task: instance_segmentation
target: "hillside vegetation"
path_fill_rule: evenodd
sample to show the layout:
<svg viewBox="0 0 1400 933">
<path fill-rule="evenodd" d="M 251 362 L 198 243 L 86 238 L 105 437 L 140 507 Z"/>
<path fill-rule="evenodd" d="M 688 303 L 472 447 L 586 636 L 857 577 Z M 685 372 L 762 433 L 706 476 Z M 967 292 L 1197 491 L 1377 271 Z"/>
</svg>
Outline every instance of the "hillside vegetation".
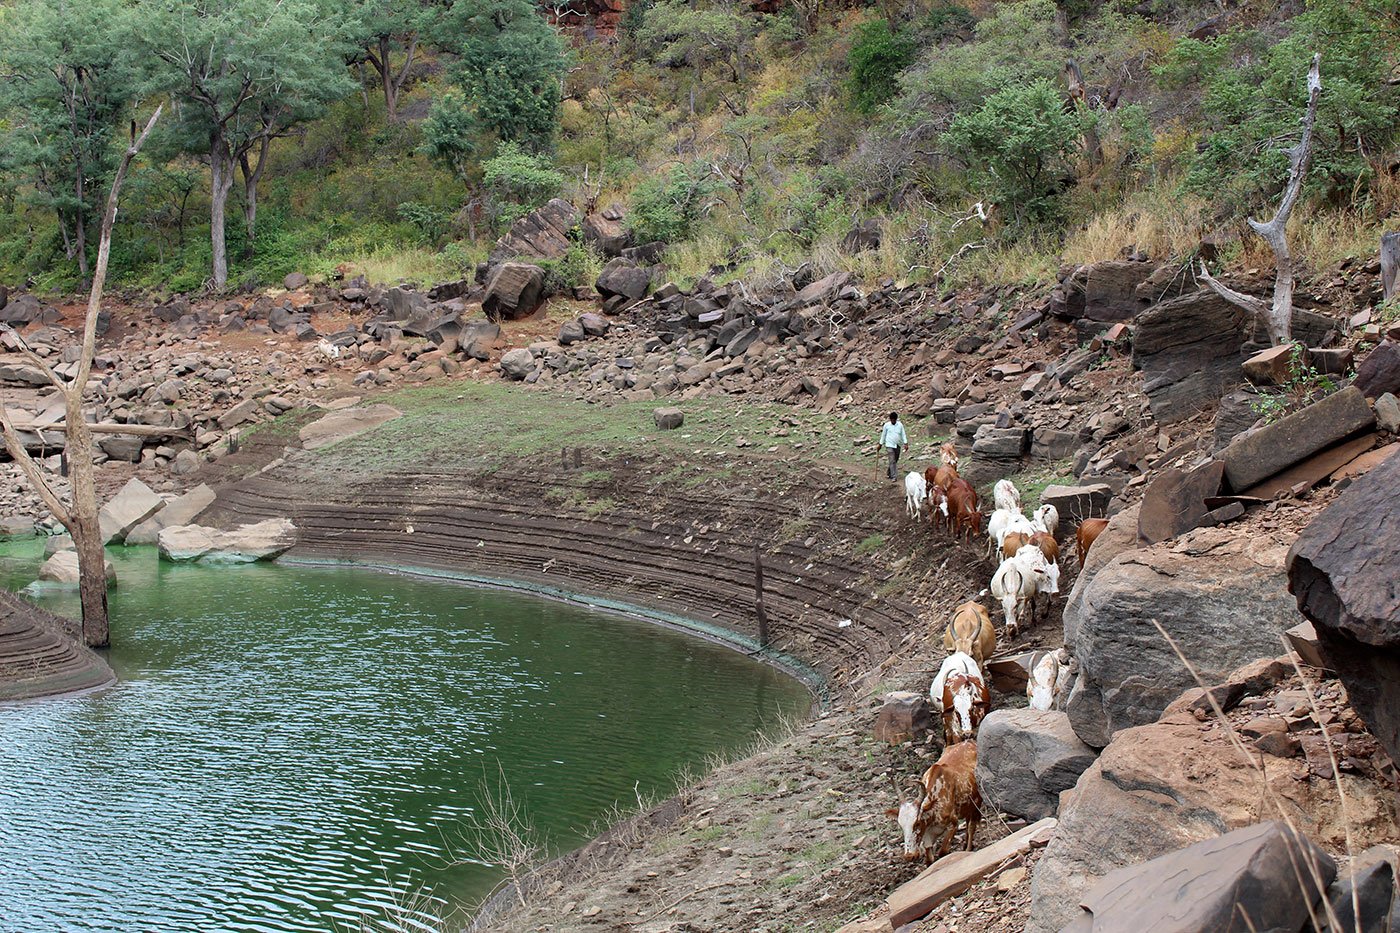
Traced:
<svg viewBox="0 0 1400 933">
<path fill-rule="evenodd" d="M 1131 246 L 1156 258 L 1192 256 L 1208 238 L 1223 265 L 1267 264 L 1267 251 L 1242 223 L 1251 212 L 1267 213 L 1287 174 L 1286 148 L 1298 136 L 1309 58 L 1320 51 L 1324 84 L 1313 165 L 1293 233 L 1297 253 L 1314 268 L 1373 249 L 1379 231 L 1400 214 L 1400 8 L 1391 0 L 1227 3 L 943 0 L 862 4 L 637 0 L 616 17 L 584 0 L 545 9 L 525 0 L 15 0 L 0 7 L 0 281 L 64 290 L 81 284 L 95 249 L 94 215 L 131 122 L 165 101 L 170 112 L 128 184 L 113 253 L 113 274 L 120 284 L 168 292 L 276 283 L 288 272 L 361 274 L 380 282 L 466 276 L 512 220 L 557 195 L 589 210 L 620 206 L 638 242 L 664 240 L 673 276 L 770 280 L 804 263 L 897 281 L 1030 282 L 1050 278 L 1061 263 L 1114 257 Z M 580 244 L 556 270 L 566 280 L 589 285 L 602 260 Z M 841 247 L 856 225 L 866 224 L 865 250 Z"/>
</svg>

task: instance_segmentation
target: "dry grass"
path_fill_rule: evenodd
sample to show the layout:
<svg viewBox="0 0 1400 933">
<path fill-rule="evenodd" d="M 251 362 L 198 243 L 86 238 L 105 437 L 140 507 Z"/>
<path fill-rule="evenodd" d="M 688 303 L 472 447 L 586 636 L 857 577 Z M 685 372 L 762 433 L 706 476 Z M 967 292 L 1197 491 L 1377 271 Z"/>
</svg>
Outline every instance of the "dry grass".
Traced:
<svg viewBox="0 0 1400 933">
<path fill-rule="evenodd" d="M 382 283 L 409 283 L 417 285 L 425 285 L 457 278 L 462 275 L 462 270 L 456 266 L 442 253 L 423 248 L 409 248 L 384 246 L 369 252 L 350 256 L 343 261 L 352 268 L 351 275 L 362 274 L 371 282 Z"/>
</svg>

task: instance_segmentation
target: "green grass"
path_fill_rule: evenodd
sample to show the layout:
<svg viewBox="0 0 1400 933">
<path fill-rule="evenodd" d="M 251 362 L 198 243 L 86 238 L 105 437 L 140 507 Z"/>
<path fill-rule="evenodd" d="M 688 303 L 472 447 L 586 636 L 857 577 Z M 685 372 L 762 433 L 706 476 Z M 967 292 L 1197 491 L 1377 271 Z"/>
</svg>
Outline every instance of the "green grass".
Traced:
<svg viewBox="0 0 1400 933">
<path fill-rule="evenodd" d="M 1029 511 L 1039 507 L 1040 497 L 1049 485 L 1067 483 L 1071 485 L 1075 482 L 1069 459 L 1052 462 L 1020 474 L 1015 479 L 1020 491 L 1023 505 Z"/>
<path fill-rule="evenodd" d="M 886 540 L 884 535 L 878 533 L 869 536 L 861 541 L 855 546 L 854 550 L 855 556 L 863 556 L 872 552 L 884 546 Z"/>
<path fill-rule="evenodd" d="M 499 383 L 455 382 L 431 386 L 407 388 L 375 397 L 375 401 L 398 407 L 405 415 L 372 430 L 313 452 L 327 465 L 354 471 L 394 469 L 401 466 L 452 465 L 493 457 L 501 451 L 527 455 L 579 446 L 591 449 L 690 450 L 707 446 L 727 449 L 741 433 L 756 438 L 784 417 L 798 422 L 790 437 L 774 439 L 781 453 L 825 457 L 868 466 L 851 441 L 868 433 L 863 425 L 781 405 L 738 402 L 725 398 L 686 401 L 684 429 L 662 432 L 653 427 L 652 412 L 661 402 L 649 401 L 596 405 Z M 791 449 L 790 441 L 819 438 L 819 448 Z M 685 479 L 705 482 L 728 468 L 720 467 Z M 584 481 L 600 480 L 599 471 L 581 474 Z"/>
</svg>

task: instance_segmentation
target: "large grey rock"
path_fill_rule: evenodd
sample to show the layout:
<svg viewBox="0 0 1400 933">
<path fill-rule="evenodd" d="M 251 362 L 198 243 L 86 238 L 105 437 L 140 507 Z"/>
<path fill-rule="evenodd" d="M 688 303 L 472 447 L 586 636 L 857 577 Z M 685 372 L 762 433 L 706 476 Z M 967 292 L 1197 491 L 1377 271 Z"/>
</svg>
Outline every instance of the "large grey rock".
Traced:
<svg viewBox="0 0 1400 933">
<path fill-rule="evenodd" d="M 1387 392 L 1376 399 L 1374 405 L 1377 421 L 1380 427 L 1384 430 L 1394 434 L 1400 434 L 1400 401 L 1394 394 Z"/>
<path fill-rule="evenodd" d="M 1304 929 L 1336 872 L 1335 861 L 1310 840 L 1277 821 L 1267 821 L 1206 840 L 1138 865 L 1121 868 L 1107 875 L 1082 901 L 1084 912 L 1061 933 L 1108 933 L 1112 931 L 1151 931 L 1155 933 L 1201 933 L 1205 931 L 1274 931 L 1290 933 Z"/>
<path fill-rule="evenodd" d="M 1138 289 L 1156 272 L 1156 266 L 1150 263 L 1126 261 L 1101 261 L 1081 267 L 1071 279 L 1075 287 L 1083 289 L 1083 316 L 1093 321 L 1108 322 L 1131 320 L 1148 307 L 1151 301 L 1147 298 L 1138 296 Z"/>
<path fill-rule="evenodd" d="M 132 528 L 126 535 L 125 544 L 157 544 L 159 532 L 168 527 L 190 524 L 215 501 L 216 495 L 213 489 L 206 484 L 201 484 L 170 502 L 145 521 Z"/>
<path fill-rule="evenodd" d="M 1244 311 L 1207 289 L 1160 303 L 1137 317 L 1132 362 L 1143 371 L 1144 387 L 1155 419 L 1166 424 L 1189 417 L 1212 404 L 1243 379 L 1240 351 L 1249 325 Z"/>
<path fill-rule="evenodd" d="M 210 563 L 243 563 L 275 559 L 296 544 L 296 527 L 289 519 L 271 519 L 261 522 L 242 526 L 226 531 L 195 525 L 171 526 L 159 532 L 158 542 L 161 558 L 175 562 L 198 561 Z"/>
<path fill-rule="evenodd" d="M 38 575 L 39 581 L 73 587 L 79 586 L 79 562 L 76 550 L 61 550 L 56 552 L 41 565 Z M 116 584 L 116 575 L 113 563 L 104 557 L 104 573 L 109 588 Z"/>
<path fill-rule="evenodd" d="M 1235 439 L 1222 453 L 1226 478 L 1233 490 L 1242 491 L 1352 434 L 1374 426 L 1376 418 L 1362 393 L 1353 387 L 1348 387 L 1279 420 Z"/>
<path fill-rule="evenodd" d="M 983 798 L 1004 812 L 1033 821 L 1056 814 L 1060 793 L 1074 786 L 1080 776 L 1096 759 L 1097 753 L 1077 737 L 1065 712 L 1024 709 L 997 709 L 988 715 L 978 730 L 977 781 Z"/>
<path fill-rule="evenodd" d="M 974 457 L 979 457 L 1005 460 L 1018 458 L 1025 452 L 1027 445 L 1027 430 L 1021 427 L 1001 428 L 990 425 L 982 425 L 976 431 L 972 448 Z"/>
<path fill-rule="evenodd" d="M 675 407 L 662 407 L 654 410 L 653 414 L 656 427 L 662 430 L 671 430 L 680 428 L 684 422 L 684 415 L 682 409 Z"/>
<path fill-rule="evenodd" d="M 596 282 L 596 290 L 605 298 L 619 295 L 632 300 L 638 300 L 645 296 L 649 287 L 651 278 L 650 270 L 642 268 L 630 260 L 617 258 L 610 261 L 605 265 Z"/>
<path fill-rule="evenodd" d="M 1224 466 L 1218 461 L 1208 461 L 1190 472 L 1174 468 L 1163 471 L 1146 489 L 1141 505 L 1139 519 L 1139 536 L 1143 543 L 1153 544 L 1175 537 L 1199 526 L 1210 510 L 1204 499 L 1219 495 Z"/>
<path fill-rule="evenodd" d="M 138 479 L 133 478 L 127 482 L 117 494 L 99 510 L 99 520 L 103 544 L 124 541 L 130 530 L 145 521 L 164 507 L 165 501 Z"/>
<path fill-rule="evenodd" d="M 97 447 L 110 459 L 134 463 L 140 462 L 144 444 L 142 438 L 134 435 L 101 435 L 96 438 Z"/>
<path fill-rule="evenodd" d="M 1200 723 L 1192 713 L 1174 705 L 1161 721 L 1121 732 L 1062 800 L 1056 832 L 1036 866 L 1032 879 L 1030 916 L 1026 928 L 1031 933 L 1056 933 L 1080 914 L 1079 902 L 1104 876 L 1117 869 L 1138 864 L 1192 844 L 1285 813 L 1301 831 L 1330 849 L 1348 838 L 1359 847 L 1393 836 L 1396 804 L 1392 792 L 1376 786 L 1368 779 L 1345 773 L 1338 775 L 1348 800 L 1349 818 L 1343 818 L 1332 782 L 1294 780 L 1294 761 L 1266 755 L 1256 762 L 1240 754 L 1218 728 Z M 1259 767 L 1270 791 L 1262 791 Z M 1112 929 L 1154 930 L 1149 926 Z"/>
<path fill-rule="evenodd" d="M 585 339 L 586 335 L 582 325 L 578 320 L 571 320 L 561 324 L 556 341 L 562 346 L 569 346 Z"/>
<path fill-rule="evenodd" d="M 1093 747 L 1103 747 L 1117 730 L 1153 722 L 1173 699 L 1193 683 L 1191 675 L 1152 623 L 1158 622 L 1207 681 L 1214 682 L 1245 662 L 1278 654 L 1281 633 L 1300 622 L 1294 601 L 1287 594 L 1284 573 L 1285 548 L 1264 537 L 1250 537 L 1220 528 L 1199 529 L 1175 542 L 1123 552 L 1095 573 L 1075 601 L 1073 591 L 1065 612 L 1066 640 L 1081 669 L 1065 708 L 1079 737 Z"/>
<path fill-rule="evenodd" d="M 33 536 L 35 532 L 35 523 L 32 518 L 21 515 L 0 516 L 0 536 Z"/>
<path fill-rule="evenodd" d="M 552 260 L 561 258 L 567 253 L 572 243 L 570 233 L 578 223 L 578 211 L 568 202 L 556 197 L 539 209 L 518 219 L 499 240 L 489 256 L 488 265 L 493 267 L 512 259 L 519 258 Z"/>
<path fill-rule="evenodd" d="M 934 720 L 927 695 L 920 692 L 896 691 L 885 695 L 874 725 L 875 740 L 891 744 L 900 744 L 907 741 L 921 739 L 933 728 Z"/>
<path fill-rule="evenodd" d="M 1314 624 L 1323 655 L 1345 684 L 1352 704 L 1393 760 L 1400 761 L 1400 586 L 1400 494 L 1400 456 L 1393 454 L 1353 484 L 1303 530 L 1288 555 L 1289 588 L 1295 594 L 1299 610 Z"/>
<path fill-rule="evenodd" d="M 1352 384 L 1368 398 L 1375 398 L 1387 392 L 1400 394 L 1400 344 L 1392 339 L 1386 339 L 1376 346 L 1357 367 L 1357 374 Z"/>
<path fill-rule="evenodd" d="M 1084 519 L 1094 517 L 1105 517 L 1113 497 L 1112 488 L 1105 483 L 1091 483 L 1075 486 L 1050 485 L 1046 487 L 1040 497 L 1041 504 L 1051 504 L 1057 509 L 1062 525 L 1067 522 L 1076 524 Z"/>
<path fill-rule="evenodd" d="M 803 287 L 795 296 L 794 301 L 798 306 L 803 306 L 828 302 L 836 297 L 845 286 L 850 282 L 851 276 L 849 272 L 834 272 Z"/>
<path fill-rule="evenodd" d="M 589 214 L 584 217 L 581 227 L 585 243 L 589 244 L 605 257 L 615 257 L 620 255 L 623 249 L 631 245 L 631 236 L 621 218 L 621 211 L 611 209 L 598 213 Z"/>
<path fill-rule="evenodd" d="M 1260 403 L 1260 395 L 1249 386 L 1229 393 L 1222 397 L 1214 420 L 1213 439 L 1213 453 L 1220 453 L 1233 439 L 1261 420 L 1261 415 L 1257 408 Z"/>
<path fill-rule="evenodd" d="M 308 450 L 313 450 L 336 443 L 377 427 L 401 416 L 401 411 L 387 404 L 344 409 L 331 412 L 316 421 L 301 428 L 298 434 L 303 447 Z"/>
<path fill-rule="evenodd" d="M 482 306 L 484 313 L 493 320 L 514 320 L 535 314 L 544 301 L 544 272 L 540 267 L 526 263 L 506 262 L 496 267 L 488 280 Z"/>
<path fill-rule="evenodd" d="M 531 351 L 525 348 L 516 348 L 504 353 L 500 361 L 500 370 L 509 378 L 515 380 L 524 380 L 536 367 L 536 362 Z"/>
</svg>

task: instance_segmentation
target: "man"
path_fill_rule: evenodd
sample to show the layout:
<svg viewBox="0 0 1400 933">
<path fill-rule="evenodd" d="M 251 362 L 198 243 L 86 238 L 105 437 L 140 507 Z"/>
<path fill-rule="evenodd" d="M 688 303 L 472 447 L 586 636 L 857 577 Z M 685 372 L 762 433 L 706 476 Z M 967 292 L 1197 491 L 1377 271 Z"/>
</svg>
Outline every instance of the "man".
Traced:
<svg viewBox="0 0 1400 933">
<path fill-rule="evenodd" d="M 896 468 L 902 448 L 907 453 L 909 445 L 907 435 L 903 426 L 899 419 L 897 412 L 889 412 L 888 422 L 883 425 L 880 435 L 880 444 L 888 458 L 888 478 L 892 481 L 897 479 Z"/>
</svg>

